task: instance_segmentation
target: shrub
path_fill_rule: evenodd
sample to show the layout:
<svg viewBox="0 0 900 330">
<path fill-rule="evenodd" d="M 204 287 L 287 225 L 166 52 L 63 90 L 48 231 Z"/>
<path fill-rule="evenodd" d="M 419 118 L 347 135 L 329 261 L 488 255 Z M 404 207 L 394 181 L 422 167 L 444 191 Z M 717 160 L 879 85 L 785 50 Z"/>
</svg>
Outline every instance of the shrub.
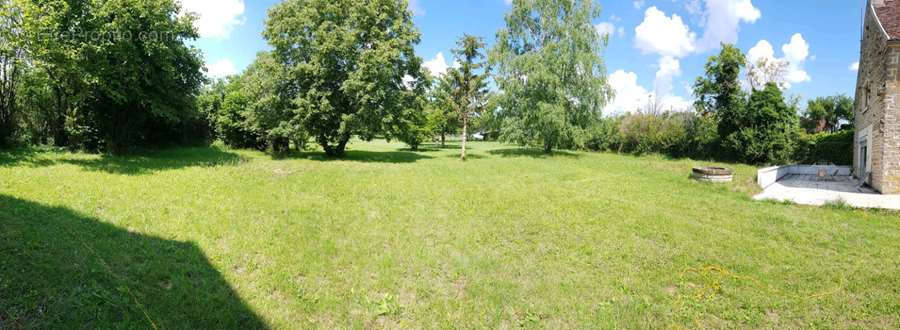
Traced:
<svg viewBox="0 0 900 330">
<path fill-rule="evenodd" d="M 853 154 L 854 130 L 847 130 L 833 133 L 802 134 L 798 140 L 798 146 L 795 158 L 799 162 L 811 164 L 824 163 L 840 165 L 852 165 L 853 161 Z"/>
</svg>

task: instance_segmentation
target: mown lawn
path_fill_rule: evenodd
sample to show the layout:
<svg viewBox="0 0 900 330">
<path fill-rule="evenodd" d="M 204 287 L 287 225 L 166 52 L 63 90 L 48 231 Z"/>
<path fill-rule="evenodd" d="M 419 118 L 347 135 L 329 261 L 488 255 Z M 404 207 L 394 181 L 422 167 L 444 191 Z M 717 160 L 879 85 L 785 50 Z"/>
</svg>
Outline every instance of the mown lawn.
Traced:
<svg viewBox="0 0 900 330">
<path fill-rule="evenodd" d="M 900 325 L 900 216 L 896 213 L 752 202 L 754 167 L 737 166 L 737 183 L 720 186 L 691 182 L 688 169 L 703 162 L 605 154 L 560 152 L 550 156 L 506 145 L 476 142 L 470 162 L 457 161 L 456 150 L 435 148 L 413 153 L 394 143 L 354 143 L 346 160 L 330 160 L 313 151 L 276 160 L 260 153 L 216 148 L 181 149 L 139 156 L 118 157 L 30 151 L 0 153 L 0 328 L 503 328 L 792 327 L 897 329 Z"/>
</svg>

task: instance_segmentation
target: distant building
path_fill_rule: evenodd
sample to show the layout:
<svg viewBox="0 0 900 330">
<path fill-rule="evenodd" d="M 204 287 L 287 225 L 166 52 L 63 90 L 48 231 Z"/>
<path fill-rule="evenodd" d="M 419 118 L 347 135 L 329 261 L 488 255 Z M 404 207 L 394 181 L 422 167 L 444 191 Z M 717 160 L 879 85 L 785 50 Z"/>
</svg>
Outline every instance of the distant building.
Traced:
<svg viewBox="0 0 900 330">
<path fill-rule="evenodd" d="M 885 194 L 900 194 L 900 71 L 900 4 L 900 0 L 869 0 L 865 15 L 855 104 L 854 109 L 855 113 L 856 141 L 854 149 L 854 167 L 856 175 L 877 190 Z"/>
</svg>

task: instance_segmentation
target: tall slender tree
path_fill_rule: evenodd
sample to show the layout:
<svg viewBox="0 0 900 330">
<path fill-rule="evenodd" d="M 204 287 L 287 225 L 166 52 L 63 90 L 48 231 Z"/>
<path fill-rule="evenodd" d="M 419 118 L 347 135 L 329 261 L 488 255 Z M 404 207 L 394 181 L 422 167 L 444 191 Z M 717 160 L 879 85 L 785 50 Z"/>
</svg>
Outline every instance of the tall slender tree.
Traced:
<svg viewBox="0 0 900 330">
<path fill-rule="evenodd" d="M 602 54 L 608 38 L 599 34 L 592 23 L 601 14 L 601 7 L 593 0 L 513 0 L 511 10 L 506 17 L 506 27 L 497 32 L 497 42 L 490 55 L 491 68 L 495 70 L 495 80 L 502 92 L 499 106 L 503 109 L 506 119 L 501 137 L 505 140 L 519 143 L 523 145 L 542 147 L 548 153 L 555 148 L 577 147 L 587 140 L 587 130 L 600 121 L 603 109 L 613 94 L 606 78 L 606 70 Z"/>
<path fill-rule="evenodd" d="M 0 0 L 0 146 L 9 146 L 13 141 L 17 127 L 17 99 L 16 94 L 23 66 L 22 59 L 20 16 L 8 0 Z"/>
<path fill-rule="evenodd" d="M 479 114 L 486 104 L 488 95 L 487 82 L 489 71 L 485 66 L 484 57 L 482 50 L 486 46 L 481 38 L 466 34 L 457 43 L 458 48 L 454 50 L 457 60 L 460 64 L 458 68 L 452 68 L 447 72 L 448 78 L 451 83 L 451 103 L 462 125 L 461 159 L 465 161 L 467 156 L 466 152 L 469 122 L 472 116 Z"/>
</svg>

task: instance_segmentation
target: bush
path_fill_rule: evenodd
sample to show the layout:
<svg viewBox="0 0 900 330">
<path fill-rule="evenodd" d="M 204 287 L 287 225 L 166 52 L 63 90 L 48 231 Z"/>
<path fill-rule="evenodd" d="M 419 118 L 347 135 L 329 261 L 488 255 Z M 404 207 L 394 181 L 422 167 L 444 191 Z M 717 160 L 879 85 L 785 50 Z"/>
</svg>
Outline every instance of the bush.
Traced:
<svg viewBox="0 0 900 330">
<path fill-rule="evenodd" d="M 803 163 L 811 164 L 824 163 L 840 165 L 852 165 L 853 161 L 853 156 L 854 130 L 846 130 L 833 133 L 802 134 L 798 140 L 798 150 L 795 159 Z"/>
<path fill-rule="evenodd" d="M 720 150 L 716 122 L 711 118 L 691 112 L 667 112 L 652 114 L 645 113 L 629 114 L 606 119 L 591 128 L 590 135 L 585 144 L 587 150 L 623 152 L 639 154 L 654 153 L 662 153 L 673 157 L 710 158 L 715 157 Z"/>
</svg>

